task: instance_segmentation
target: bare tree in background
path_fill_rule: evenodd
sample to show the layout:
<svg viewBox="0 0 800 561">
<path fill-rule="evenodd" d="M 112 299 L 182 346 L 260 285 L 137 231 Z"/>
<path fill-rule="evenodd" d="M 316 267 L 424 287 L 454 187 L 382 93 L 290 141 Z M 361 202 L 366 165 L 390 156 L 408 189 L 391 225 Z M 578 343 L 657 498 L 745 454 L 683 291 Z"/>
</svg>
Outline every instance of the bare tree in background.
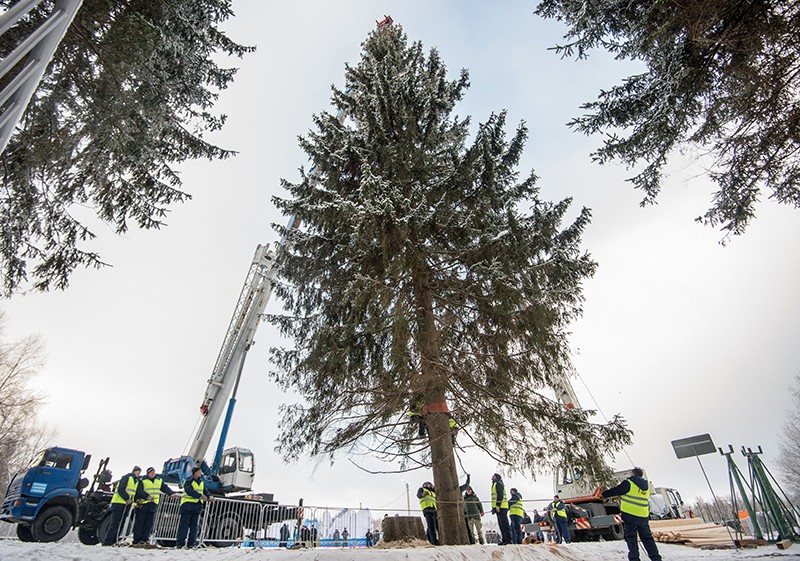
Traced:
<svg viewBox="0 0 800 561">
<path fill-rule="evenodd" d="M 0 311 L 0 490 L 4 495 L 13 474 L 29 461 L 37 449 L 42 447 L 52 437 L 52 433 L 39 424 L 37 414 L 43 396 L 31 388 L 29 383 L 32 377 L 38 373 L 44 362 L 42 344 L 37 336 L 30 336 L 18 341 L 6 341 L 5 316 Z"/>
<path fill-rule="evenodd" d="M 793 395 L 793 403 L 788 412 L 787 418 L 782 431 L 779 454 L 777 463 L 783 477 L 781 482 L 785 491 L 794 502 L 800 500 L 800 375 L 795 375 L 794 384 L 790 389 Z"/>
</svg>

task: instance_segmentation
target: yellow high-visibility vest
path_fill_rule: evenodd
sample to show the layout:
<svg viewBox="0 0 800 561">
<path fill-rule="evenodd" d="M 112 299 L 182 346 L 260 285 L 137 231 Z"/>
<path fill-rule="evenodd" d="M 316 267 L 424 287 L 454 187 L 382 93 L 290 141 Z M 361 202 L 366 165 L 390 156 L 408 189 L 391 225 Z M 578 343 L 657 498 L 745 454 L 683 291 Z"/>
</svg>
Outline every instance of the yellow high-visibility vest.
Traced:
<svg viewBox="0 0 800 561">
<path fill-rule="evenodd" d="M 150 500 L 156 504 L 158 504 L 161 493 L 161 487 L 163 483 L 161 479 L 157 477 L 152 480 L 146 477 L 142 481 L 142 486 L 144 491 L 150 496 Z"/>
<path fill-rule="evenodd" d="M 494 508 L 498 506 L 502 509 L 508 509 L 508 505 L 507 494 L 504 486 L 503 488 L 503 493 L 502 497 L 497 497 L 497 489 L 496 491 L 497 482 L 494 482 L 492 486 L 492 507 Z"/>
<path fill-rule="evenodd" d="M 139 482 L 137 478 L 130 473 L 127 480 L 125 489 L 129 497 L 132 501 L 135 498 L 136 490 L 138 486 Z M 113 503 L 122 504 L 126 504 L 126 500 L 119 494 L 119 481 L 115 487 L 115 491 L 111 501 Z"/>
<path fill-rule="evenodd" d="M 521 497 L 517 502 L 510 506 L 509 511 L 509 516 L 520 516 L 520 517 L 524 515 L 524 510 L 523 505 Z"/>
<path fill-rule="evenodd" d="M 423 488 L 423 495 L 419 500 L 421 509 L 431 508 L 435 509 L 437 508 L 436 501 L 435 493 L 427 488 Z"/>
<path fill-rule="evenodd" d="M 191 482 L 193 488 L 198 494 L 203 495 L 204 493 L 204 482 L 195 480 Z M 192 497 L 185 493 L 181 498 L 181 504 L 186 503 L 197 503 L 201 499 Z"/>
<path fill-rule="evenodd" d="M 620 496 L 620 508 L 622 512 L 635 516 L 645 518 L 649 518 L 649 501 L 650 489 L 643 490 L 636 485 L 633 481 L 629 479 L 630 489 L 626 494 Z"/>
</svg>

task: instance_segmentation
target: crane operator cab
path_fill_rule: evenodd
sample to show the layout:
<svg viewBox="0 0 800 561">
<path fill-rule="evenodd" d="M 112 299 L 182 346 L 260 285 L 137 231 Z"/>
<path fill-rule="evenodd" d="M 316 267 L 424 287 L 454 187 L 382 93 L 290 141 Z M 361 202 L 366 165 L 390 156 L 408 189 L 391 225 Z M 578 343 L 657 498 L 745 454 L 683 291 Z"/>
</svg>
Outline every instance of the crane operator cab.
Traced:
<svg viewBox="0 0 800 561">
<path fill-rule="evenodd" d="M 581 468 L 561 466 L 556 472 L 554 490 L 556 494 L 563 498 L 571 498 L 593 496 L 597 491 L 597 482 L 591 475 L 586 476 Z"/>
<path fill-rule="evenodd" d="M 225 450 L 222 456 L 217 474 L 219 478 L 221 488 L 227 492 L 240 491 L 252 491 L 255 474 L 255 466 L 254 455 L 252 451 L 245 448 L 235 447 Z"/>
</svg>

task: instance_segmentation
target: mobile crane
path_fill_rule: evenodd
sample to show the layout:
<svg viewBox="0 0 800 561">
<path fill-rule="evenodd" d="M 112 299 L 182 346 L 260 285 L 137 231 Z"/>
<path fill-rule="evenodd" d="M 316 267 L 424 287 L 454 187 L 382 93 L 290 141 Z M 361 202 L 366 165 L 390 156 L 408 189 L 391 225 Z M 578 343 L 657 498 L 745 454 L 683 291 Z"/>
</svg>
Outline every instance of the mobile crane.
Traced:
<svg viewBox="0 0 800 561">
<path fill-rule="evenodd" d="M 194 466 L 201 466 L 207 491 L 217 495 L 250 491 L 255 474 L 254 454 L 246 448 L 224 448 L 236 401 L 236 395 L 247 351 L 253 346 L 255 333 L 266 305 L 270 298 L 278 271 L 278 257 L 286 242 L 285 234 L 274 252 L 262 245 L 258 245 L 201 405 L 203 417 L 187 454 L 165 462 L 162 477 L 167 483 L 179 484 L 189 477 Z M 17 535 L 23 541 L 59 541 L 72 527 L 79 527 L 79 540 L 86 545 L 96 545 L 105 532 L 109 519 L 107 508 L 114 493 L 94 489 L 94 485 L 84 493 L 89 481 L 81 476 L 87 468 L 91 456 L 80 450 L 54 447 L 41 452 L 27 470 L 13 477 L 0 511 L 0 520 L 18 524 Z M 270 520 L 297 518 L 297 507 L 279 507 L 272 499 L 272 494 L 247 494 L 239 499 L 273 505 Z M 212 528 L 224 528 L 228 541 L 239 539 L 243 526 L 228 513 L 225 520 L 207 520 Z M 228 397 L 228 407 L 213 462 L 210 467 L 204 460 Z M 300 224 L 293 218 L 289 221 L 287 232 Z M 103 471 L 109 462 L 107 458 L 101 465 Z M 99 468 L 95 483 L 102 472 Z"/>
<path fill-rule="evenodd" d="M 554 473 L 554 492 L 566 503 L 584 510 L 587 516 L 580 516 L 571 521 L 569 527 L 571 532 L 578 538 L 592 538 L 600 536 L 616 540 L 624 538 L 620 514 L 619 503 L 602 497 L 602 487 L 594 476 L 572 466 L 563 466 Z M 662 518 L 682 517 L 680 508 L 683 504 L 679 494 L 676 489 L 656 488 L 651 481 L 651 512 Z M 570 381 L 565 374 L 556 379 L 555 390 L 556 397 L 568 410 L 581 409 L 579 401 Z M 623 479 L 629 475 L 627 470 L 613 472 L 616 479 Z M 665 501 L 668 507 L 664 508 Z"/>
<path fill-rule="evenodd" d="M 266 246 L 258 245 L 208 384 L 200 408 L 202 418 L 192 440 L 187 454 L 165 461 L 162 476 L 168 483 L 179 483 L 187 479 L 195 466 L 200 466 L 203 472 L 206 488 L 217 495 L 251 490 L 255 472 L 255 461 L 253 453 L 245 448 L 236 447 L 224 449 L 236 404 L 236 396 L 247 353 L 254 343 L 254 337 L 265 307 L 271 296 L 278 271 L 278 255 L 287 241 L 284 234 L 275 251 L 270 251 Z M 227 409 L 216 450 L 211 464 L 206 463 L 205 458 L 227 402 Z M 299 224 L 293 217 L 287 226 L 288 230 L 296 228 Z"/>
<path fill-rule="evenodd" d="M 269 251 L 266 246 L 258 245 L 201 405 L 202 419 L 187 455 L 165 462 L 162 478 L 168 483 L 179 484 L 189 477 L 194 466 L 201 466 L 207 491 L 219 495 L 251 490 L 255 472 L 254 454 L 246 448 L 224 448 L 236 401 L 236 395 L 247 351 L 253 346 L 255 333 L 266 305 L 270 298 L 278 271 L 278 256 L 287 242 L 284 234 L 275 251 Z M 41 452 L 27 470 L 13 477 L 0 511 L 0 520 L 18 524 L 17 535 L 23 541 L 59 541 L 73 527 L 79 527 L 79 540 L 86 545 L 96 545 L 104 534 L 109 520 L 107 508 L 114 493 L 94 489 L 94 485 L 85 493 L 89 481 L 81 476 L 87 468 L 91 456 L 80 450 L 54 447 Z M 280 507 L 272 501 L 272 494 L 249 494 L 239 499 L 274 505 L 270 519 L 296 519 L 297 507 Z M 228 406 L 213 462 L 210 466 L 203 461 L 229 395 Z M 228 540 L 233 541 L 242 533 L 241 521 L 230 520 L 228 513 L 226 520 L 207 520 L 212 527 L 225 528 Z M 297 227 L 298 223 L 293 217 L 289 222 L 287 231 Z M 104 471 L 108 462 L 107 458 L 100 466 Z"/>
</svg>

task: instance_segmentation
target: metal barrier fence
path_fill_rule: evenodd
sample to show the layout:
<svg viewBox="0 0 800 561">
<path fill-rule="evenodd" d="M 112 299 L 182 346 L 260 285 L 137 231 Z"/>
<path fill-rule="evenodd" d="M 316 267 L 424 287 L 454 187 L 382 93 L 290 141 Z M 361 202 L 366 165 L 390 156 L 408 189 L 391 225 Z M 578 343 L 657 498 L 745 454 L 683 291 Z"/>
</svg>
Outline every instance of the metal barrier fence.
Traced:
<svg viewBox="0 0 800 561">
<path fill-rule="evenodd" d="M 381 515 L 374 519 L 371 509 L 281 506 L 239 499 L 218 498 L 206 504 L 198 524 L 198 543 L 222 547 L 234 545 L 259 548 L 276 547 L 368 547 L 379 541 L 381 534 Z M 156 516 L 151 540 L 163 546 L 174 545 L 178 529 L 180 499 L 176 497 L 162 497 Z"/>
<path fill-rule="evenodd" d="M 281 536 L 281 528 L 284 523 L 291 539 L 292 543 L 298 542 L 296 528 L 303 527 L 297 523 L 302 520 L 303 511 L 302 507 L 284 506 L 243 499 L 217 498 L 205 504 L 198 523 L 198 543 L 224 547 L 243 543 L 260 546 L 279 545 Z M 164 546 L 174 545 L 177 535 L 179 520 L 180 496 L 166 496 L 161 499 L 155 519 L 151 540 Z"/>
<path fill-rule="evenodd" d="M 281 506 L 254 500 L 217 498 L 205 504 L 198 522 L 198 544 L 221 547 L 236 546 L 260 548 L 283 547 L 369 547 L 381 539 L 383 517 L 401 515 L 398 510 L 377 510 L 366 508 Z M 175 545 L 179 521 L 180 495 L 162 496 L 155 516 L 151 542 L 167 547 Z M 134 519 L 137 509 L 128 509 L 120 528 L 119 543 L 131 542 Z M 491 544 L 496 526 L 492 517 L 487 516 L 483 521 L 483 529 L 486 541 Z M 0 523 L 0 539 L 16 539 L 16 524 Z M 401 509 L 403 516 L 422 516 L 420 510 Z M 77 541 L 72 531 L 63 541 Z M 372 535 L 368 544 L 367 531 Z"/>
<path fill-rule="evenodd" d="M 218 498 L 206 503 L 198 522 L 198 544 L 222 547 L 237 545 L 259 548 L 280 547 L 367 547 L 380 539 L 380 522 L 382 514 L 366 509 L 282 506 L 253 500 Z M 180 495 L 161 497 L 155 517 L 151 541 L 165 547 L 175 546 L 179 521 Z M 131 542 L 134 519 L 138 509 L 128 508 L 121 523 L 118 538 L 119 543 Z M 16 524 L 0 522 L 0 539 L 17 539 Z M 77 542 L 77 535 L 73 530 L 62 541 Z M 371 543 L 367 543 L 367 530 L 372 536 Z"/>
</svg>

